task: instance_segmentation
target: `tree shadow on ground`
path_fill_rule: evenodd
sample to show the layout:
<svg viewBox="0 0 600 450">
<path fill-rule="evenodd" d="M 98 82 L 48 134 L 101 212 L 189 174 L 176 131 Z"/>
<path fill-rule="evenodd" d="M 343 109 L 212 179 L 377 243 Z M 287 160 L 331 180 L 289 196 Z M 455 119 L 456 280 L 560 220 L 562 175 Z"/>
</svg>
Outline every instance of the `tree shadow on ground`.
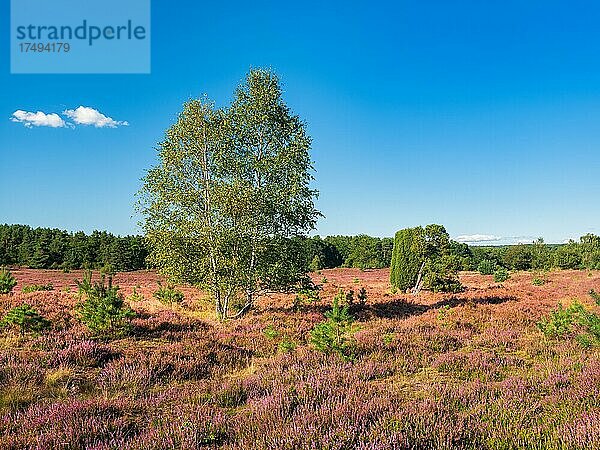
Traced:
<svg viewBox="0 0 600 450">
<path fill-rule="evenodd" d="M 366 321 L 375 318 L 405 318 L 416 315 L 420 315 L 430 310 L 434 310 L 443 307 L 454 307 L 468 304 L 477 305 L 494 305 L 516 300 L 515 296 L 484 296 L 476 298 L 456 297 L 445 299 L 429 305 L 415 303 L 412 298 L 400 298 L 382 303 L 368 304 L 363 306 L 354 304 L 350 308 L 350 312 L 360 321 Z M 323 314 L 331 309 L 331 304 L 322 302 L 304 305 L 298 309 L 291 307 L 280 307 L 266 308 L 262 311 L 268 311 L 274 313 L 292 314 L 297 313 L 314 313 Z"/>
<path fill-rule="evenodd" d="M 262 313 L 269 313 L 292 314 L 314 313 L 323 314 L 331 309 L 332 307 L 331 303 L 321 302 L 314 302 L 314 303 L 303 305 L 299 307 L 291 306 L 282 306 L 266 307 L 258 309 L 259 308 L 254 309 L 254 312 L 259 314 Z"/>
<path fill-rule="evenodd" d="M 183 334 L 201 332 L 205 332 L 211 328 L 208 324 L 200 320 L 185 320 L 181 322 L 174 322 L 167 318 L 160 317 L 144 312 L 138 312 L 131 333 L 134 337 L 143 338 L 164 338 L 169 335 L 175 338 Z"/>
<path fill-rule="evenodd" d="M 406 318 L 411 316 L 424 314 L 428 311 L 446 307 L 452 308 L 457 306 L 466 305 L 494 305 L 516 300 L 515 296 L 487 296 L 476 298 L 453 297 L 439 301 L 429 305 L 419 304 L 414 302 L 410 299 L 402 298 L 383 303 L 378 303 L 364 306 L 361 312 L 357 311 L 358 315 L 361 320 L 367 320 L 371 318 Z"/>
</svg>

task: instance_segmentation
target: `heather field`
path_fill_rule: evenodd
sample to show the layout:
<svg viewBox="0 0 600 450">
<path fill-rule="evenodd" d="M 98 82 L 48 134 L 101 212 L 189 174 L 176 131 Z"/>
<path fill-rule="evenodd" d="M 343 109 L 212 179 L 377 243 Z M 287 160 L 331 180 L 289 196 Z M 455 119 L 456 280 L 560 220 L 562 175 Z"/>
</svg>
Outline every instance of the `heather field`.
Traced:
<svg viewBox="0 0 600 450">
<path fill-rule="evenodd" d="M 94 339 L 72 312 L 77 301 L 75 279 L 82 279 L 82 272 L 16 269 L 12 272 L 18 282 L 13 294 L 0 296 L 0 313 L 25 302 L 52 321 L 52 328 L 37 335 L 4 330 L 0 336 L 0 449 L 191 449 L 200 447 L 234 449 L 600 449 L 600 352 L 597 346 L 584 346 L 574 334 L 555 339 L 544 336 L 535 324 L 561 303 L 566 306 L 578 299 L 589 311 L 600 312 L 588 291 L 600 291 L 600 271 L 552 271 L 544 276 L 544 285 L 533 285 L 535 273 L 519 272 L 500 285 L 491 277 L 467 272 L 459 276 L 466 290 L 458 295 L 423 292 L 416 296 L 389 291 L 389 270 L 330 269 L 311 276 L 321 286 L 320 300 L 298 304 L 292 294 L 260 298 L 256 309 L 241 318 L 223 323 L 214 320 L 213 305 L 204 293 L 183 286 L 184 302 L 168 307 L 152 297 L 157 287 L 157 274 L 147 271 L 116 274 L 115 282 L 127 298 L 135 288 L 143 297 L 129 303 L 137 314 L 130 336 L 108 340 Z M 355 328 L 350 359 L 317 351 L 309 340 L 310 330 L 322 320 L 338 289 L 359 291 L 364 286 L 368 296 L 365 306 L 354 306 Z M 54 291 L 21 293 L 23 285 L 53 283 Z"/>
</svg>

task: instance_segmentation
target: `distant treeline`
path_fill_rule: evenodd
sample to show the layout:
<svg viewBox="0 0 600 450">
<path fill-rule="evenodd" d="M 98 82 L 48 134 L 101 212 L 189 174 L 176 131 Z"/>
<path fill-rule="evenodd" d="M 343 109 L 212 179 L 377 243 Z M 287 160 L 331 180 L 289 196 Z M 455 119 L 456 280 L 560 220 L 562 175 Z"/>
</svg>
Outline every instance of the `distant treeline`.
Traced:
<svg viewBox="0 0 600 450">
<path fill-rule="evenodd" d="M 20 266 L 34 268 L 71 270 L 84 268 L 91 269 L 109 266 L 117 271 L 127 271 L 145 268 L 147 252 L 143 238 L 139 236 L 129 236 L 121 237 L 105 232 L 95 231 L 88 235 L 82 232 L 71 233 L 63 230 L 46 228 L 34 228 L 24 225 L 0 225 L 0 266 Z"/>
<path fill-rule="evenodd" d="M 95 231 L 88 235 L 82 232 L 71 233 L 63 230 L 44 228 L 34 228 L 24 225 L 0 225 L 0 266 L 17 266 L 37 268 L 74 270 L 84 268 L 96 269 L 109 266 L 117 271 L 127 271 L 147 268 L 146 257 L 148 253 L 143 236 L 116 236 L 107 232 Z M 578 242 L 572 241 L 566 244 L 545 244 L 541 239 L 531 244 L 487 247 L 473 246 L 451 241 L 452 254 L 459 260 L 462 270 L 479 270 L 481 266 L 504 267 L 511 270 L 540 270 L 553 268 L 570 269 L 600 269 L 600 236 L 589 234 L 580 238 Z M 394 239 L 358 235 L 354 236 L 328 236 L 324 238 L 317 236 L 304 239 L 303 244 L 307 263 L 312 271 L 328 268 L 347 267 L 366 269 L 390 267 Z"/>
<path fill-rule="evenodd" d="M 578 241 L 571 241 L 565 244 L 545 244 L 541 238 L 530 244 L 498 246 L 471 246 L 451 240 L 451 255 L 455 257 L 462 270 L 474 271 L 481 270 L 481 266 L 494 267 L 503 267 L 510 270 L 545 270 L 554 268 L 565 269 L 600 269 L 600 237 L 592 234 L 587 234 Z M 392 238 L 377 238 L 364 235 L 358 236 L 329 236 L 321 240 L 319 236 L 307 239 L 307 249 L 311 270 L 324 268 L 351 267 L 364 269 L 390 267 L 393 242 Z"/>
<path fill-rule="evenodd" d="M 348 267 L 365 269 L 372 268 L 382 268 L 390 266 L 393 244 L 393 238 L 380 238 L 363 235 L 355 236 L 328 236 L 324 238 L 317 236 L 306 239 L 306 251 L 311 270 L 317 270 L 325 268 Z"/>
<path fill-rule="evenodd" d="M 600 269 L 600 237 L 592 234 L 586 234 L 577 241 L 571 241 L 565 244 L 545 244 L 541 238 L 531 244 L 526 244 L 492 247 L 469 247 L 470 255 L 464 261 L 465 270 L 480 270 L 482 263 L 490 262 L 496 266 L 514 270 L 546 270 L 554 268 L 563 269 Z"/>
</svg>

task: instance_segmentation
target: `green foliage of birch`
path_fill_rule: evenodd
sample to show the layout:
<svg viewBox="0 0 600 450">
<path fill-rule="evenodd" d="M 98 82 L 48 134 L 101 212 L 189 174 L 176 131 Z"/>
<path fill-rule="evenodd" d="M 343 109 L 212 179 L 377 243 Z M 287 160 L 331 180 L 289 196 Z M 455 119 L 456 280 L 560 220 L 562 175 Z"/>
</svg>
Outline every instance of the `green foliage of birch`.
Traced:
<svg viewBox="0 0 600 450">
<path fill-rule="evenodd" d="M 148 171 L 140 196 L 140 208 L 145 217 L 143 227 L 151 247 L 149 259 L 165 275 L 173 281 L 190 283 L 208 290 L 214 298 L 216 315 L 222 319 L 242 314 L 252 307 L 255 297 L 263 292 L 287 289 L 306 278 L 308 266 L 301 237 L 314 227 L 319 214 L 314 207 L 316 192 L 310 188 L 312 165 L 309 152 L 311 144 L 305 125 L 283 102 L 279 79 L 269 70 L 252 70 L 236 91 L 232 103 L 226 108 L 218 108 L 206 98 L 187 102 L 174 125 L 167 130 L 164 140 L 158 146 L 159 164 Z M 232 305 L 240 305 L 231 315 Z"/>
</svg>

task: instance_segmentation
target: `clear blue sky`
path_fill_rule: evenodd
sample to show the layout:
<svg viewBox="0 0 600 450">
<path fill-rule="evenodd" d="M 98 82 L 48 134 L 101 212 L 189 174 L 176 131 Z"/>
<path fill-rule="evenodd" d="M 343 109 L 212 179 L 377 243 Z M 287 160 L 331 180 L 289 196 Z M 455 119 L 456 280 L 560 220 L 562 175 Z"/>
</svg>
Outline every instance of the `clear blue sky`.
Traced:
<svg viewBox="0 0 600 450">
<path fill-rule="evenodd" d="M 156 0 L 152 2 L 152 73 L 148 75 L 9 75 L 8 1 L 1 4 L 0 63 L 0 221 L 87 231 L 103 229 L 122 234 L 138 231 L 132 205 L 144 171 L 156 161 L 154 147 L 187 99 L 206 93 L 222 105 L 250 67 L 271 67 L 283 78 L 286 101 L 308 124 L 312 138 L 320 210 L 327 216 L 319 222 L 317 233 L 391 235 L 399 228 L 433 222 L 445 224 L 452 236 L 482 234 L 511 241 L 542 236 L 551 243 L 590 232 L 600 233 L 600 57 L 600 7 L 594 2 L 519 1 L 303 2 L 171 2 Z M 9 119 L 15 110 L 59 112 L 81 106 L 91 107 L 116 120 L 130 124 L 112 128 L 77 127 L 73 128 L 26 127 Z"/>
</svg>

